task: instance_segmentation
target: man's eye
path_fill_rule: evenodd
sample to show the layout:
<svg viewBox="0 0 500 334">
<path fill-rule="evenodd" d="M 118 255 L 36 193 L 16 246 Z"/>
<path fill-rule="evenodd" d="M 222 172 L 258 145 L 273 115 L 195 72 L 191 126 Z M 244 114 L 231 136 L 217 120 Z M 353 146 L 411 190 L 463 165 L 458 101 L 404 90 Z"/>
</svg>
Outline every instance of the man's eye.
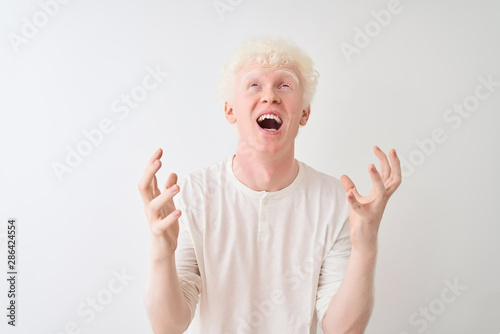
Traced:
<svg viewBox="0 0 500 334">
<path fill-rule="evenodd" d="M 288 84 L 286 83 L 282 83 L 284 84 L 281 84 L 280 88 L 284 88 L 282 87 L 286 88 L 290 88 L 292 87 Z"/>
<path fill-rule="evenodd" d="M 253 83 L 249 86 L 252 87 L 259 87 L 259 84 L 257 83 Z"/>
</svg>

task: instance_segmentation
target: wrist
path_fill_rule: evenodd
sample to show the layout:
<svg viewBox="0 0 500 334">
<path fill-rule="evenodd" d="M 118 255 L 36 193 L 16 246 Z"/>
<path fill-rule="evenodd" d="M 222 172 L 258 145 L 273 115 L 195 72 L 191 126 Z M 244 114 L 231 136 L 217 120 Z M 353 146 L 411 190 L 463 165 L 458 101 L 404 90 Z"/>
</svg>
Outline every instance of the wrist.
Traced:
<svg viewBox="0 0 500 334">
<path fill-rule="evenodd" d="M 377 247 L 376 242 L 375 244 L 369 245 L 364 245 L 361 247 L 353 245 L 351 252 L 351 257 L 358 259 L 361 259 L 365 261 L 375 261 L 377 256 Z"/>
<path fill-rule="evenodd" d="M 154 262 L 172 261 L 175 257 L 175 253 L 176 245 L 172 245 L 162 236 L 152 236 L 150 246 L 150 259 Z"/>
<path fill-rule="evenodd" d="M 173 263 L 175 263 L 175 254 L 160 254 L 156 252 L 153 250 L 151 250 L 150 255 L 150 261 L 151 265 L 156 266 L 162 266 L 166 264 Z"/>
</svg>

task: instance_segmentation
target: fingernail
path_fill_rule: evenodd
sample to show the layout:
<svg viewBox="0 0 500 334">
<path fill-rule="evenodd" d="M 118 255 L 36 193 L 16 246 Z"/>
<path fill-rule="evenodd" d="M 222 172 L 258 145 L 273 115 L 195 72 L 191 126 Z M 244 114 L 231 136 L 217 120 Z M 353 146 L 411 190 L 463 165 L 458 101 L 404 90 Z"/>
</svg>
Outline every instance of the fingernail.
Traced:
<svg viewBox="0 0 500 334">
<path fill-rule="evenodd" d="M 179 191 L 179 187 L 176 185 L 172 186 L 170 189 L 171 193 L 175 194 L 176 193 Z"/>
<path fill-rule="evenodd" d="M 181 213 L 180 210 L 176 210 L 173 212 L 174 216 L 175 217 L 180 217 Z"/>
</svg>

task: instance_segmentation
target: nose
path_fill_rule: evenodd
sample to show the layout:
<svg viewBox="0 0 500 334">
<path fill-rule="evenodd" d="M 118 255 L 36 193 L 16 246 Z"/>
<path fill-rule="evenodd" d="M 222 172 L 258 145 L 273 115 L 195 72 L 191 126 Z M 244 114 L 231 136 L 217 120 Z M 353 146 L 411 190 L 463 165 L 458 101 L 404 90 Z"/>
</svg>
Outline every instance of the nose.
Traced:
<svg viewBox="0 0 500 334">
<path fill-rule="evenodd" d="M 273 88 L 269 88 L 267 89 L 262 91 L 261 102 L 264 103 L 269 103 L 273 104 L 274 103 L 278 104 L 281 103 L 281 99 L 278 94 L 277 95 L 275 91 Z"/>
</svg>

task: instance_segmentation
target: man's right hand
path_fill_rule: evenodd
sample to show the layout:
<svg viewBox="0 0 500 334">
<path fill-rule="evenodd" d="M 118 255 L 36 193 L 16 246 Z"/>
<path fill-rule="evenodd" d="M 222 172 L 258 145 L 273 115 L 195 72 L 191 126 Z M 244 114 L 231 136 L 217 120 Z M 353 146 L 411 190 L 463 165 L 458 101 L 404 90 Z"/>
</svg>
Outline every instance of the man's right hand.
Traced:
<svg viewBox="0 0 500 334">
<path fill-rule="evenodd" d="M 160 159 L 163 152 L 160 147 L 152 156 L 149 161 L 141 179 L 139 182 L 138 187 L 144 203 L 144 207 L 152 235 L 152 244 L 151 255 L 153 260 L 162 260 L 171 257 L 174 253 L 177 247 L 177 241 L 179 233 L 179 226 L 178 219 L 181 214 L 180 210 L 176 210 L 173 200 L 173 196 L 179 192 L 179 186 L 176 184 L 178 176 L 174 173 L 170 174 L 164 186 L 163 192 L 160 192 L 155 174 L 161 167 Z"/>
</svg>

